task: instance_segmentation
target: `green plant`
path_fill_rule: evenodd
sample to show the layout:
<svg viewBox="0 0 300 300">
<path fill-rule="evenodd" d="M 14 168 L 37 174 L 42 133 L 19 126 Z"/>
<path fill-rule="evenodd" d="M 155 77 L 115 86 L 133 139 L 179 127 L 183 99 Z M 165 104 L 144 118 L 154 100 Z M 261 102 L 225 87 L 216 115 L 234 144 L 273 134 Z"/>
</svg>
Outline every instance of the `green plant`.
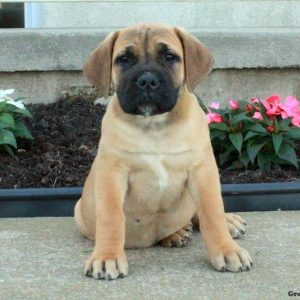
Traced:
<svg viewBox="0 0 300 300">
<path fill-rule="evenodd" d="M 0 90 L 0 149 L 5 151 L 11 155 L 14 155 L 13 149 L 17 149 L 17 143 L 16 139 L 19 138 L 29 139 L 33 139 L 32 135 L 22 121 L 22 118 L 32 118 L 32 115 L 22 102 L 22 98 L 13 99 L 8 96 L 14 92 L 14 90 Z"/>
<path fill-rule="evenodd" d="M 212 143 L 218 164 L 223 168 L 232 169 L 246 169 L 250 168 L 255 169 L 259 168 L 262 173 L 269 173 L 271 169 L 275 169 L 279 168 L 283 165 L 292 165 L 298 169 L 299 165 L 296 153 L 296 146 L 295 141 L 300 139 L 300 103 L 296 98 L 291 96 L 287 97 L 284 103 L 279 95 L 273 95 L 263 100 L 260 100 L 255 98 L 248 101 L 242 101 L 230 100 L 228 107 L 221 109 L 219 103 L 213 103 L 210 107 L 210 111 L 207 115 Z"/>
</svg>

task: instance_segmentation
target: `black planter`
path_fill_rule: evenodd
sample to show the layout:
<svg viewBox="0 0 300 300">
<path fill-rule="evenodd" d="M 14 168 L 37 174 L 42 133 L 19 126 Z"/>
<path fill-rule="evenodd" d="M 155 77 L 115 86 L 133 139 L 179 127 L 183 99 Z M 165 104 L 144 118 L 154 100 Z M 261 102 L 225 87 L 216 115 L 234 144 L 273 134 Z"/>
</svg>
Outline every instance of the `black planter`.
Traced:
<svg viewBox="0 0 300 300">
<path fill-rule="evenodd" d="M 35 217 L 58 216 L 73 216 L 74 206 L 81 194 L 83 188 L 75 187 L 73 188 L 48 188 L 26 189 L 0 189 L 0 217 Z M 222 191 L 224 202 L 226 212 L 262 211 L 285 210 L 300 210 L 300 181 L 298 182 L 274 183 L 250 184 L 226 184 L 222 185 Z"/>
</svg>

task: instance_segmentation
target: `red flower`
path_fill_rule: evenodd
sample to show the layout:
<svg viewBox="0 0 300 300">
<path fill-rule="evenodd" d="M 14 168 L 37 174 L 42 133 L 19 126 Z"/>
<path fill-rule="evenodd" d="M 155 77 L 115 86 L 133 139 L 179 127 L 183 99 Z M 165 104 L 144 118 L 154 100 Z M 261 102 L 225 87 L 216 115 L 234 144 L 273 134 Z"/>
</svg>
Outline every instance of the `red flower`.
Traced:
<svg viewBox="0 0 300 300">
<path fill-rule="evenodd" d="M 273 131 L 274 133 L 275 129 L 273 126 L 269 126 L 268 125 L 267 130 L 272 133 Z"/>
<path fill-rule="evenodd" d="M 281 97 L 278 95 L 273 95 L 263 100 L 262 102 L 266 109 L 266 114 L 270 117 L 275 117 L 276 115 L 280 115 L 283 111 L 281 105 L 280 107 Z"/>
<path fill-rule="evenodd" d="M 252 107 L 249 103 L 246 107 L 246 110 L 250 112 L 251 112 L 253 108 Z"/>
</svg>

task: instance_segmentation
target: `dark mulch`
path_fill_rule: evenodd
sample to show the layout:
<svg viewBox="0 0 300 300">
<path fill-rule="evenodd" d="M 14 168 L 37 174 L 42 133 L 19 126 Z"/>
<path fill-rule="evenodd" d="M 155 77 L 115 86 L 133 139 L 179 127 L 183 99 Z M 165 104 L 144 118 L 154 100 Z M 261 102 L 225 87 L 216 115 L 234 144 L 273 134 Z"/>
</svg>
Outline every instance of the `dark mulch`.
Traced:
<svg viewBox="0 0 300 300">
<path fill-rule="evenodd" d="M 34 117 L 34 122 L 27 122 L 32 134 L 36 138 L 32 141 L 19 141 L 19 150 L 14 158 L 0 153 L 1 168 L 0 169 L 0 188 L 57 187 L 61 187 L 82 186 L 90 168 L 92 162 L 96 154 L 98 144 L 100 137 L 100 127 L 105 108 L 99 105 L 94 106 L 92 98 L 78 96 L 68 100 L 65 99 L 49 105 L 32 105 L 28 106 Z M 269 176 L 262 177 L 259 171 L 221 171 L 221 181 L 224 183 L 233 183 L 287 181 L 300 180 L 300 172 L 292 169 L 281 170 L 272 172 Z"/>
</svg>

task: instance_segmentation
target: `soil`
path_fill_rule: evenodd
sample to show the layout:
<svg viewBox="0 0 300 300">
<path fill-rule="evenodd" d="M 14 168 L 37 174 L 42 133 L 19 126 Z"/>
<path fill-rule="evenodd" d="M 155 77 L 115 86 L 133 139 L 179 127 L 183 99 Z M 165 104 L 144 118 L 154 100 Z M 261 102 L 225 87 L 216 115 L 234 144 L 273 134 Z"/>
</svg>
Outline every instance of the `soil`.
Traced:
<svg viewBox="0 0 300 300">
<path fill-rule="evenodd" d="M 0 172 L 0 188 L 63 187 L 67 187 L 82 186 L 90 168 L 92 162 L 96 154 L 100 137 L 101 121 L 105 111 L 105 107 L 98 104 L 94 106 L 94 97 L 87 95 L 80 95 L 62 99 L 55 103 L 47 105 L 36 104 L 27 106 L 34 116 L 33 120 L 25 121 L 34 137 L 33 141 L 23 140 L 19 140 L 18 143 L 19 148 L 14 158 L 1 152 L 0 154 L 1 165 Z M 222 183 L 243 183 L 289 181 L 300 180 L 300 171 L 293 169 L 282 169 L 272 172 L 267 176 L 262 176 L 259 171 L 234 171 L 220 170 L 221 178 Z"/>
</svg>

